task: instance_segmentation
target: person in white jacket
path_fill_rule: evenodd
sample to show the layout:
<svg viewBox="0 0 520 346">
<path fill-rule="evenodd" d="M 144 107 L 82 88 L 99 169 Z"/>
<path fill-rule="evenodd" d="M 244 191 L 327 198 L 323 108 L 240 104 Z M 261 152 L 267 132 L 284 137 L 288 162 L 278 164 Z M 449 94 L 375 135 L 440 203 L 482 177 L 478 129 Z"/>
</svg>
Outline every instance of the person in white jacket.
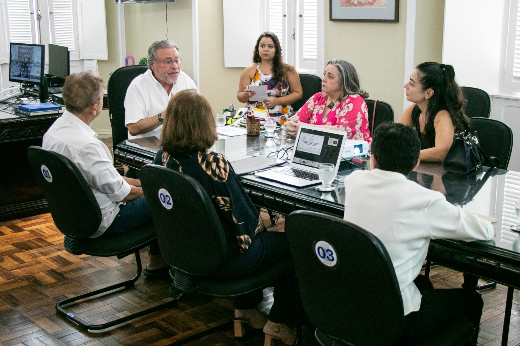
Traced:
<svg viewBox="0 0 520 346">
<path fill-rule="evenodd" d="M 345 208 L 344 219 L 361 227 L 378 237 L 384 244 L 393 263 L 402 294 L 406 326 L 402 337 L 403 341 L 416 339 L 433 332 L 460 315 L 467 317 L 477 329 L 473 340 L 476 344 L 483 304 L 480 294 L 474 290 L 464 289 L 434 289 L 428 279 L 419 274 L 427 253 L 430 240 L 442 238 L 468 241 L 493 239 L 495 233 L 492 225 L 487 221 L 449 203 L 442 193 L 427 189 L 407 179 L 408 174 L 419 164 L 419 155 L 421 146 L 417 133 L 413 128 L 397 123 L 384 123 L 377 128 L 373 136 L 371 161 L 373 170 L 367 171 L 356 171 L 345 178 Z"/>
</svg>

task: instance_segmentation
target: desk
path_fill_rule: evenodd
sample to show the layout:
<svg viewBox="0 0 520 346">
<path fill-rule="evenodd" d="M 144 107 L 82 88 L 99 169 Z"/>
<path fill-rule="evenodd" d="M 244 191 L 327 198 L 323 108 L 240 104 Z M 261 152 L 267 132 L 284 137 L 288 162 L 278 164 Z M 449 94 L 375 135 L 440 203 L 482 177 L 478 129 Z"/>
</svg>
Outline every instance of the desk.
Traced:
<svg viewBox="0 0 520 346">
<path fill-rule="evenodd" d="M 435 240 L 431 242 L 428 258 L 438 263 L 457 270 L 469 273 L 498 282 L 510 287 L 508 294 L 509 309 L 507 303 L 502 345 L 507 344 L 509 318 L 514 288 L 520 288 L 520 235 L 510 230 L 510 226 L 517 223 L 514 206 L 515 202 L 520 196 L 520 172 L 497 170 L 486 176 L 483 171 L 469 179 L 464 176 L 445 173 L 440 165 L 423 163 L 409 177 L 425 187 L 443 192 L 449 201 L 473 212 L 496 219 L 494 226 L 497 235 L 490 241 L 465 242 L 450 240 Z M 335 189 L 330 193 L 320 193 L 312 187 L 297 188 L 259 178 L 252 175 L 239 177 L 243 186 L 255 205 L 286 214 L 296 210 L 312 210 L 343 218 L 344 188 L 341 179 L 334 183 Z M 143 139 L 123 142 L 113 151 L 116 161 L 138 169 L 147 163 L 151 163 L 160 145 L 157 139 Z M 232 162 L 248 156 L 264 153 L 263 147 L 267 141 L 262 137 L 249 137 L 241 136 L 217 141 L 214 150 L 224 154 Z M 276 149 L 293 144 L 275 141 Z M 475 195 L 467 201 L 464 197 L 468 192 Z M 352 171 L 346 171 L 339 174 L 347 175 Z"/>
<path fill-rule="evenodd" d="M 42 138 L 46 131 L 61 114 L 49 114 L 38 116 L 21 116 L 13 115 L 12 112 L 0 111 L 0 160 L 2 169 L 0 169 L 0 222 L 49 212 L 48 206 L 43 191 L 38 184 L 30 169 L 26 152 L 28 147 L 32 145 L 42 146 Z M 0 104 L 0 108 L 4 108 L 5 104 Z"/>
</svg>

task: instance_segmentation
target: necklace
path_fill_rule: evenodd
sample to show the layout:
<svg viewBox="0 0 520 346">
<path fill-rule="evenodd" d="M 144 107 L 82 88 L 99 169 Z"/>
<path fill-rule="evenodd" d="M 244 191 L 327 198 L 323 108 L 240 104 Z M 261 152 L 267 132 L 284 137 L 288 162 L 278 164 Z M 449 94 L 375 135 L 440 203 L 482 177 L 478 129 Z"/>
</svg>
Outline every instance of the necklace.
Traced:
<svg viewBox="0 0 520 346">
<path fill-rule="evenodd" d="M 327 108 L 331 109 L 332 110 L 334 108 L 335 104 L 335 102 L 331 100 L 331 101 L 328 105 L 327 103 Z"/>
</svg>

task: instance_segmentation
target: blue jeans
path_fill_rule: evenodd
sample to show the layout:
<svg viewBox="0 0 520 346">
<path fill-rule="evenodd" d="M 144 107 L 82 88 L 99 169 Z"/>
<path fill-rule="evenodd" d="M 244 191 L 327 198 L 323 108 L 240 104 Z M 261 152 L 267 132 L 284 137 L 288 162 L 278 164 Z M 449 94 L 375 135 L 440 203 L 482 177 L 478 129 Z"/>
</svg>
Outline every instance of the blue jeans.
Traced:
<svg viewBox="0 0 520 346">
<path fill-rule="evenodd" d="M 144 196 L 140 196 L 128 202 L 124 205 L 120 205 L 120 210 L 110 226 L 106 230 L 101 237 L 107 237 L 109 236 L 123 234 L 152 222 L 151 214 Z M 157 241 L 150 243 L 148 253 L 151 255 L 160 255 L 160 253 Z"/>
<path fill-rule="evenodd" d="M 273 232 L 264 231 L 256 235 L 254 240 L 245 253 L 239 253 L 231 259 L 214 273 L 210 276 L 223 279 L 228 279 L 243 276 L 269 265 L 280 259 L 290 256 L 288 243 L 285 233 Z M 274 300 L 269 316 L 270 321 L 278 323 L 287 322 L 291 323 L 295 320 L 296 304 L 295 293 L 297 288 L 295 275 L 290 275 L 279 280 L 273 284 L 274 288 L 273 296 Z M 234 303 L 234 309 L 253 309 L 263 300 L 263 295 L 262 290 L 258 290 L 235 298 Z M 227 245 L 237 247 L 236 243 Z"/>
</svg>

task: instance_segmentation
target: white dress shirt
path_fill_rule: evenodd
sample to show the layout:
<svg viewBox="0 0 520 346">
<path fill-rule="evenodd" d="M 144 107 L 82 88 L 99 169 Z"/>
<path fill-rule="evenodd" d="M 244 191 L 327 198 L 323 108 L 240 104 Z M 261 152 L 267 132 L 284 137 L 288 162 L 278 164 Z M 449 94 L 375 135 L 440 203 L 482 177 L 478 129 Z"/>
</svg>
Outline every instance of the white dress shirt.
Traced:
<svg viewBox="0 0 520 346">
<path fill-rule="evenodd" d="M 124 198 L 130 193 L 131 187 L 115 169 L 110 151 L 104 143 L 97 139 L 97 134 L 81 120 L 66 110 L 61 117 L 57 119 L 44 135 L 42 147 L 60 154 L 74 162 L 91 188 L 100 207 L 102 215 L 102 221 L 99 228 L 92 238 L 100 237 L 111 224 L 119 211 L 119 206 Z"/>
<path fill-rule="evenodd" d="M 151 70 L 149 68 L 145 73 L 138 76 L 131 82 L 127 91 L 124 103 L 125 109 L 125 125 L 136 123 L 142 119 L 155 116 L 166 109 L 171 96 L 182 90 L 189 89 L 197 89 L 193 80 L 185 73 L 181 71 L 175 84 L 174 85 L 169 95 L 161 84 L 154 77 Z M 128 137 L 130 139 L 154 136 L 159 138 L 162 129 L 162 125 L 151 131 L 140 135 L 132 136 L 129 132 Z"/>
<path fill-rule="evenodd" d="M 492 239 L 494 235 L 493 226 L 487 221 L 474 215 L 470 212 L 455 206 L 448 202 L 440 192 L 427 189 L 408 179 L 399 173 L 375 169 L 371 171 L 356 171 L 345 178 L 345 210 L 344 219 L 361 227 L 378 237 L 386 247 L 393 263 L 402 294 L 405 315 L 420 309 L 421 295 L 413 281 L 419 274 L 427 253 L 430 239 L 446 238 L 467 241 Z"/>
</svg>

